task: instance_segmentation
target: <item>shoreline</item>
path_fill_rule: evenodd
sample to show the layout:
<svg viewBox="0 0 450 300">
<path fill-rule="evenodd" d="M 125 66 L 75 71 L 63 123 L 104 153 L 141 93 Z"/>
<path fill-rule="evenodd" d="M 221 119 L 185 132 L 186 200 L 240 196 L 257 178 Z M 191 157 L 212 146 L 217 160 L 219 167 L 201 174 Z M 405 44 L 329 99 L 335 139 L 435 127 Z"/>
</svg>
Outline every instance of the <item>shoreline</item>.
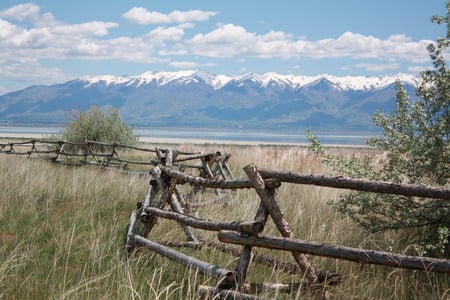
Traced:
<svg viewBox="0 0 450 300">
<path fill-rule="evenodd" d="M 281 142 L 259 141 L 230 140 L 205 139 L 185 138 L 172 138 L 168 137 L 164 138 L 160 137 L 139 137 L 139 142 L 142 143 L 165 144 L 174 144 L 217 145 L 226 145 L 249 146 L 287 146 L 308 147 L 309 143 L 293 142 Z M 49 135 L 45 134 L 23 133 L 0 133 L 0 140 L 11 138 L 12 139 L 41 139 L 45 140 Z M 335 148 L 368 148 L 368 145 L 335 144 L 323 144 L 324 147 Z"/>
</svg>

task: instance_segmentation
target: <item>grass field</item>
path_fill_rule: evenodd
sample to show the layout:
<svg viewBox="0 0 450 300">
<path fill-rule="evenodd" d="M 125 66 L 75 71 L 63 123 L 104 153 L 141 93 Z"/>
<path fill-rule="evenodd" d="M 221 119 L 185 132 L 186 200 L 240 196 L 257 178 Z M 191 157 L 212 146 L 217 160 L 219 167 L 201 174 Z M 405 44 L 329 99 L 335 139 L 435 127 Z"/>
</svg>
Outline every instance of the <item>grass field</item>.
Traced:
<svg viewBox="0 0 450 300">
<path fill-rule="evenodd" d="M 94 167 L 71 167 L 52 164 L 44 160 L 0 154 L 0 299 L 195 299 L 198 284 L 215 285 L 217 281 L 180 266 L 148 251 L 142 251 L 128 259 L 124 254 L 123 243 L 130 212 L 138 201 L 143 201 L 147 190 L 149 178 L 124 175 Z M 360 229 L 350 220 L 332 210 L 325 202 L 337 198 L 341 190 L 299 185 L 283 184 L 278 191 L 276 198 L 295 235 L 302 239 L 401 253 L 416 254 L 408 234 L 396 232 L 369 234 Z M 438 275 L 379 266 L 363 265 L 331 259 L 314 257 L 312 261 L 314 266 L 342 274 L 342 283 L 330 289 L 331 299 L 450 299 L 449 274 Z M 232 153 L 230 164 L 236 178 L 246 178 L 242 168 L 250 162 L 262 167 L 321 174 L 329 172 L 315 155 L 301 147 L 210 145 L 169 145 L 176 150 L 201 151 L 219 150 Z M 229 196 L 222 202 L 198 209 L 196 214 L 207 219 L 222 220 L 250 220 L 254 218 L 259 202 L 256 193 L 248 190 Z M 255 264 L 250 266 L 247 282 L 297 282 L 299 276 L 282 273 L 271 268 Z M 201 251 L 180 250 L 228 269 L 234 269 L 238 259 L 215 249 Z M 183 235 L 179 226 L 169 221 L 160 221 L 149 235 L 156 240 L 182 240 Z M 334 149 L 344 156 L 377 155 L 366 149 Z M 288 253 L 266 252 L 287 261 L 293 261 Z M 306 289 L 298 294 L 299 299 L 314 299 Z M 266 294 L 277 299 L 293 299 L 293 295 Z M 264 233 L 276 235 L 274 227 L 270 222 Z M 212 197 L 211 193 L 200 197 Z"/>
</svg>

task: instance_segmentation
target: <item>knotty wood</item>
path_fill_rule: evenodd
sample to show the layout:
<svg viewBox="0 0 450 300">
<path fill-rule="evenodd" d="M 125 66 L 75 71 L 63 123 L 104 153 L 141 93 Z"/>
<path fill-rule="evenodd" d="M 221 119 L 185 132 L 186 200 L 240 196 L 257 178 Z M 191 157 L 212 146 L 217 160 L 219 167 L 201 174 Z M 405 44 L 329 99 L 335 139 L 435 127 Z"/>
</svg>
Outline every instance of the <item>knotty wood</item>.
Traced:
<svg viewBox="0 0 450 300">
<path fill-rule="evenodd" d="M 171 177 L 176 177 L 182 182 L 186 182 L 191 184 L 209 188 L 230 189 L 236 189 L 251 188 L 254 186 L 249 179 L 224 180 L 213 180 L 197 176 L 193 176 L 186 173 L 171 169 L 167 167 L 161 166 L 160 168 L 163 173 Z"/>
<path fill-rule="evenodd" d="M 182 208 L 174 194 L 174 190 L 177 182 L 177 178 L 175 177 L 171 178 L 171 182 L 169 184 L 163 179 L 161 175 L 161 171 L 159 167 L 153 167 L 150 171 L 153 176 L 158 184 L 160 189 L 163 191 L 161 198 L 161 203 L 169 203 L 173 211 L 180 214 L 184 213 Z M 191 228 L 183 224 L 182 225 L 183 230 L 190 241 L 198 241 L 194 234 Z M 167 153 L 171 153 L 170 151 Z M 164 206 L 160 206 L 161 208 Z"/>
<path fill-rule="evenodd" d="M 159 190 L 159 187 L 156 181 L 157 180 L 151 179 L 149 183 L 149 187 L 145 198 L 143 202 L 143 210 L 140 217 L 141 218 L 141 222 L 146 223 L 152 223 L 156 222 L 156 220 L 154 216 L 152 217 L 146 210 L 146 208 L 150 207 L 152 204 L 156 195 Z"/>
<path fill-rule="evenodd" d="M 374 264 L 395 267 L 420 270 L 428 272 L 446 273 L 450 275 L 450 260 L 439 259 L 426 257 L 410 256 L 387 252 L 361 249 L 329 244 L 321 243 L 310 241 L 269 236 L 260 237 L 254 236 L 243 237 L 232 231 L 219 231 L 218 235 L 218 239 L 223 242 L 236 244 L 253 246 L 286 251 L 295 251 L 319 256 L 323 256 L 352 261 L 364 264 Z"/>
<path fill-rule="evenodd" d="M 259 174 L 255 165 L 249 165 L 245 167 L 244 166 L 244 170 L 253 184 L 256 191 L 269 214 L 276 226 L 279 231 L 283 237 L 296 238 L 291 230 L 289 225 L 284 218 L 282 213 L 272 194 L 268 192 L 265 186 L 263 179 Z M 303 253 L 292 251 L 292 255 L 296 261 L 299 265 L 300 269 L 304 272 L 308 279 L 315 283 L 318 279 L 314 268 L 309 261 L 309 259 Z"/>
<path fill-rule="evenodd" d="M 254 257 L 254 254 L 251 246 L 244 246 L 240 255 L 238 263 L 235 269 L 237 286 L 240 290 L 241 289 L 246 278 L 248 269 Z M 254 217 L 255 222 L 258 222 L 262 224 L 261 233 L 267 221 L 269 214 L 262 201 L 261 201 L 256 214 L 255 219 Z M 267 191 L 272 196 L 274 196 L 275 192 L 274 188 Z"/>
<path fill-rule="evenodd" d="M 135 233 L 136 229 L 137 211 L 135 210 L 133 210 L 130 216 L 130 222 L 127 233 L 126 243 L 125 247 L 128 252 L 129 252 L 133 251 L 134 247 L 134 241 L 133 237 Z"/>
<path fill-rule="evenodd" d="M 169 248 L 147 239 L 139 235 L 133 235 L 132 237 L 134 241 L 165 257 L 183 265 L 187 267 L 192 267 L 199 271 L 199 272 L 203 274 L 212 276 L 216 278 L 222 278 L 226 277 L 233 272 L 231 271 L 206 262 L 200 260 Z"/>
<path fill-rule="evenodd" d="M 174 212 L 164 210 L 153 207 L 147 207 L 144 211 L 148 214 L 153 214 L 160 217 L 176 221 L 183 224 L 196 228 L 211 231 L 229 230 L 240 231 L 243 227 L 248 230 L 254 229 L 255 231 L 262 230 L 262 224 L 259 222 L 248 222 L 226 221 L 213 221 L 201 219 Z"/>
<path fill-rule="evenodd" d="M 276 178 L 284 182 L 303 184 L 307 184 L 330 187 L 371 192 L 392 194 L 410 196 L 425 197 L 442 199 L 446 200 L 450 200 L 450 188 L 425 186 L 413 184 L 403 184 L 379 181 L 372 181 L 360 179 L 355 179 L 338 176 L 330 176 L 310 174 L 298 173 L 286 171 L 272 170 L 262 168 L 258 168 L 258 171 L 263 178 Z"/>
</svg>

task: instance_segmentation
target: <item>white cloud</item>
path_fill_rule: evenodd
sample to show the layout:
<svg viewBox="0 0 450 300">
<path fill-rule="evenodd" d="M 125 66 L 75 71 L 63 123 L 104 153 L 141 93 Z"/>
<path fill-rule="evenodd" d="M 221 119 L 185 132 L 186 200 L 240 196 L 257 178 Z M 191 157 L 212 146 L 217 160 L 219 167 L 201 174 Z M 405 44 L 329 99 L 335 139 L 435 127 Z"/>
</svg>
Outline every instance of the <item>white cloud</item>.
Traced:
<svg viewBox="0 0 450 300">
<path fill-rule="evenodd" d="M 175 62 L 171 62 L 170 65 L 177 68 L 186 69 L 190 69 L 198 67 L 198 64 L 194 62 L 180 61 L 173 61 Z"/>
<path fill-rule="evenodd" d="M 192 69 L 206 67 L 212 67 L 216 65 L 213 63 L 209 63 L 199 64 L 194 62 L 186 61 L 174 61 L 170 63 L 170 65 L 176 68 L 185 69 Z"/>
<path fill-rule="evenodd" d="M 431 41 L 425 40 L 414 42 L 404 35 L 393 35 L 384 40 L 370 36 L 350 32 L 346 32 L 334 39 L 330 38 L 315 41 L 299 40 L 293 39 L 291 35 L 281 32 L 272 31 L 259 35 L 248 31 L 243 27 L 230 24 L 225 24 L 206 34 L 200 33 L 195 35 L 188 43 L 193 54 L 214 57 L 232 57 L 241 56 L 265 58 L 272 58 L 276 57 L 285 59 L 294 58 L 312 58 L 316 59 L 345 57 L 354 59 L 375 58 L 390 60 L 406 60 L 421 63 L 427 61 L 428 57 L 426 47 Z"/>
<path fill-rule="evenodd" d="M 184 11 L 180 11 L 176 10 L 168 14 L 164 14 L 159 12 L 153 11 L 149 11 L 145 8 L 141 7 L 135 7 L 121 15 L 126 19 L 131 22 L 143 25 L 148 24 L 159 24 L 178 23 L 195 22 L 206 21 L 211 17 L 216 15 L 216 12 L 208 11 L 194 10 Z"/>
<path fill-rule="evenodd" d="M 25 4 L 20 4 L 4 10 L 0 11 L 0 18 L 10 19 L 14 20 L 23 21 L 28 19 L 29 20 L 36 20 L 39 14 L 40 8 L 36 5 L 31 3 L 27 3 Z"/>
<path fill-rule="evenodd" d="M 411 66 L 409 67 L 408 68 L 408 72 L 414 73 L 418 74 L 423 71 L 427 69 L 426 68 L 422 66 Z"/>
<path fill-rule="evenodd" d="M 167 27 L 158 27 L 147 34 L 146 37 L 152 40 L 167 41 L 180 41 L 183 37 L 185 33 L 185 29 L 190 27 L 186 25 L 188 24 L 182 24 L 181 26 Z"/>
<path fill-rule="evenodd" d="M 385 64 L 365 63 L 359 63 L 361 64 L 356 64 L 356 67 L 364 69 L 367 71 L 376 71 L 381 72 L 389 70 L 394 70 L 399 68 L 399 64 L 395 63 Z"/>
<path fill-rule="evenodd" d="M 51 32 L 58 35 L 78 35 L 99 36 L 105 36 L 109 34 L 108 29 L 115 28 L 119 26 L 116 22 L 108 22 L 92 21 L 94 22 L 89 22 L 78 24 L 63 24 L 57 25 L 51 28 Z"/>
<path fill-rule="evenodd" d="M 47 83 L 62 82 L 68 80 L 73 77 L 64 73 L 61 69 L 54 67 L 48 67 L 42 66 L 39 62 L 28 60 L 25 65 L 20 63 L 8 61 L 0 61 L 0 74 L 2 74 L 2 77 L 8 78 L 15 81 L 36 83 L 35 82 L 43 83 Z"/>
</svg>

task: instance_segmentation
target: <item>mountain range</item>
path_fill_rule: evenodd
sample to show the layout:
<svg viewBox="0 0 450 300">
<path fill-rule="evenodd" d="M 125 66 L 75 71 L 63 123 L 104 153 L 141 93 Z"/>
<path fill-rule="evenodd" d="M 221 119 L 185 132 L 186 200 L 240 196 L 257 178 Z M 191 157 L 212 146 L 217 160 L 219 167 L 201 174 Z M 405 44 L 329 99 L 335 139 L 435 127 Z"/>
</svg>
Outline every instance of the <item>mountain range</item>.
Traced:
<svg viewBox="0 0 450 300">
<path fill-rule="evenodd" d="M 373 128 L 372 116 L 377 109 L 386 112 L 391 112 L 395 109 L 396 81 L 402 82 L 410 96 L 413 95 L 420 79 L 412 75 L 402 74 L 374 77 L 353 76 L 339 77 L 330 75 L 310 76 L 285 75 L 274 73 L 256 74 L 252 73 L 238 76 L 218 75 L 196 70 L 173 72 L 147 72 L 137 76 L 113 76 L 107 75 L 83 77 L 66 82 L 46 86 L 42 85 L 32 86 L 0 96 L 0 122 L 17 123 L 61 124 L 67 122 L 72 111 L 85 110 L 92 106 L 118 108 L 126 122 L 135 126 L 157 126 L 170 127 L 174 126 L 223 128 L 327 128 L 369 130 Z"/>
</svg>

